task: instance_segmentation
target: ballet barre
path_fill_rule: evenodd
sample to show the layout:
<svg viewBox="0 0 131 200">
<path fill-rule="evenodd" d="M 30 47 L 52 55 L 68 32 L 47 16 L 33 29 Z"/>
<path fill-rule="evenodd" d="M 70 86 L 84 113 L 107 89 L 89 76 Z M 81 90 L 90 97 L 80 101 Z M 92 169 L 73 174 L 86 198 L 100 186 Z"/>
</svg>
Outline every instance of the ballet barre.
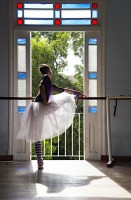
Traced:
<svg viewBox="0 0 131 200">
<path fill-rule="evenodd" d="M 115 101 L 120 100 L 131 100 L 131 96 L 130 95 L 128 96 L 120 95 L 122 96 L 108 96 L 106 99 L 106 104 L 107 120 L 107 135 L 108 151 L 108 158 L 107 167 L 112 167 L 114 160 L 112 157 L 112 149 L 111 134 L 111 126 L 110 111 L 110 100 L 117 100 Z M 117 105 L 117 101 L 116 103 L 114 113 L 115 115 Z"/>
<path fill-rule="evenodd" d="M 0 97 L 0 100 L 33 100 L 37 97 Z M 107 97 L 87 97 L 83 95 L 83 97 L 77 97 L 78 99 L 85 100 L 106 100 Z"/>
<path fill-rule="evenodd" d="M 33 100 L 37 97 L 0 97 L 0 100 Z"/>
<path fill-rule="evenodd" d="M 87 97 L 83 95 L 83 97 L 77 97 L 77 99 L 84 100 L 106 100 L 106 109 L 107 123 L 106 121 L 107 125 L 107 136 L 108 152 L 108 158 L 107 167 L 112 167 L 114 160 L 112 157 L 112 149 L 111 132 L 111 127 L 110 110 L 110 101 L 113 100 L 131 100 L 131 96 L 130 95 L 128 96 L 120 95 L 122 96 L 115 96 L 99 97 Z M 0 100 L 33 100 L 36 98 L 34 97 L 0 97 Z M 116 111 L 117 103 L 116 102 L 115 109 L 115 113 Z"/>
</svg>

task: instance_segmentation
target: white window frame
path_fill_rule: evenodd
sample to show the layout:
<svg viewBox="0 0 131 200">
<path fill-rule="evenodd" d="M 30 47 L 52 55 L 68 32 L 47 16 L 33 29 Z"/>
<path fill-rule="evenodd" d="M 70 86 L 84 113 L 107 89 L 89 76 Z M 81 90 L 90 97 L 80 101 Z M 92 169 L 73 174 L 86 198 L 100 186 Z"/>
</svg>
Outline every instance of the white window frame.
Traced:
<svg viewBox="0 0 131 200">
<path fill-rule="evenodd" d="M 90 26 L 92 27 L 86 26 L 59 26 L 55 27 L 51 26 L 23 26 L 25 27 L 17 26 L 15 24 L 16 16 L 15 5 L 18 1 L 19 0 L 12 0 L 14 1 L 9 1 L 9 5 L 10 27 L 9 25 L 10 36 L 9 40 L 10 44 L 10 53 L 9 57 L 10 65 L 9 63 L 10 79 L 10 91 L 9 95 L 11 96 L 15 96 L 16 92 L 15 84 L 16 78 L 15 76 L 16 74 L 14 66 L 15 64 L 15 56 L 16 48 L 14 51 L 15 45 L 15 34 L 22 31 L 24 32 L 39 31 L 83 31 L 91 35 L 92 37 L 93 33 L 98 34 L 101 42 L 100 49 L 99 48 L 100 54 L 98 55 L 98 59 L 101 62 L 97 64 L 99 65 L 100 63 L 99 69 L 98 73 L 101 78 L 101 79 L 98 83 L 99 90 L 98 91 L 98 96 L 105 96 L 105 74 L 104 68 L 105 58 L 105 52 L 104 54 L 105 46 L 104 36 L 105 26 L 105 4 L 106 6 L 105 0 L 97 0 L 94 2 L 93 0 L 87 1 L 97 3 L 100 5 L 99 8 L 99 25 L 95 27 L 96 26 Z M 89 153 L 89 148 L 85 148 L 85 159 L 100 159 L 101 155 L 106 153 L 105 132 L 105 103 L 102 101 L 98 101 L 98 106 L 101 110 L 101 114 L 99 114 L 99 116 L 101 120 L 102 121 L 98 123 L 99 135 L 99 147 L 97 155 L 93 156 Z M 18 155 L 17 157 L 15 150 L 17 142 L 16 139 L 16 133 L 17 131 L 15 125 L 12 121 L 14 122 L 15 121 L 14 114 L 14 101 L 10 101 L 9 104 L 10 113 L 9 116 L 9 153 L 10 155 L 14 155 L 14 159 L 18 159 Z M 85 69 L 84 82 L 85 86 L 84 87 L 84 92 L 86 96 L 87 94 L 87 85 L 86 81 L 87 73 Z M 84 103 L 84 107 L 85 111 L 84 112 L 84 119 L 86 125 L 87 116 L 85 113 L 86 111 L 87 113 L 86 103 Z M 85 143 L 85 147 L 89 145 L 89 141 L 88 134 L 86 134 Z M 30 159 L 29 155 L 28 155 L 20 159 L 25 159 L 29 160 Z M 81 1 L 76 0 L 72 0 L 73 3 L 80 3 Z M 51 0 L 50 2 L 57 3 L 59 2 L 55 0 Z M 86 131 L 86 127 L 84 124 L 84 131 Z M 64 0 L 62 1 L 60 0 L 60 2 L 65 2 Z M 85 65 L 87 62 L 85 58 L 85 60 Z M 36 1 L 32 0 L 32 3 Z M 24 1 L 20 1 L 21 2 L 26 2 Z M 15 130 L 15 135 L 14 133 Z"/>
</svg>

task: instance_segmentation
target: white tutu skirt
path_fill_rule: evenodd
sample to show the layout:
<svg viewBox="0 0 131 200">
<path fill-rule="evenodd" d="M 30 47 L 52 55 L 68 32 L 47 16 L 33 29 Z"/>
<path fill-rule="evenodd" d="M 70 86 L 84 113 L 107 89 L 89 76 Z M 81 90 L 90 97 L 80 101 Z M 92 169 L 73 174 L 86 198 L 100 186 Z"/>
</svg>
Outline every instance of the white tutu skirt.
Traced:
<svg viewBox="0 0 131 200">
<path fill-rule="evenodd" d="M 43 105 L 43 103 L 39 102 L 30 103 L 27 107 L 25 113 L 22 114 L 21 121 L 21 126 L 17 136 L 17 139 L 23 139 L 27 141 L 30 141 L 35 142 L 40 141 L 44 139 L 49 139 L 57 136 L 62 134 L 67 129 L 71 126 L 75 113 L 76 106 L 75 101 L 74 95 L 72 95 L 64 92 L 59 94 L 53 95 L 51 95 L 49 99 L 49 105 L 47 106 Z"/>
</svg>

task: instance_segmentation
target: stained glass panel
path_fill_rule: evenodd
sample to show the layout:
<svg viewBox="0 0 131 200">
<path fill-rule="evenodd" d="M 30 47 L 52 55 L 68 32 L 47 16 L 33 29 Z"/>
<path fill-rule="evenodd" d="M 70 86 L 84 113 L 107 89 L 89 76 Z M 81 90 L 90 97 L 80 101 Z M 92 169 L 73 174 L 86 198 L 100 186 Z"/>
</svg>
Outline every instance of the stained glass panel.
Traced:
<svg viewBox="0 0 131 200">
<path fill-rule="evenodd" d="M 18 17 L 17 22 L 18 25 L 23 25 L 23 19 L 19 19 Z"/>
<path fill-rule="evenodd" d="M 90 38 L 89 37 L 88 44 L 97 44 L 97 39 L 95 38 Z"/>
<path fill-rule="evenodd" d="M 29 3 L 24 3 L 24 8 L 33 9 L 53 9 L 53 4 L 43 4 Z"/>
<path fill-rule="evenodd" d="M 23 3 L 17 3 L 17 7 L 18 9 L 22 9 L 23 7 Z"/>
<path fill-rule="evenodd" d="M 23 13 L 22 10 L 18 10 L 17 12 L 17 16 L 18 18 L 22 18 L 23 17 Z"/>
<path fill-rule="evenodd" d="M 67 9 L 81 9 L 85 8 L 86 9 L 90 9 L 91 8 L 91 4 L 89 3 L 85 4 L 62 4 L 62 8 Z"/>
<path fill-rule="evenodd" d="M 89 10 L 76 10 L 78 11 L 74 10 L 62 10 L 61 13 L 61 17 L 64 18 L 78 18 L 76 19 L 81 18 L 91 18 L 91 11 Z"/>
<path fill-rule="evenodd" d="M 26 80 L 24 80 L 18 79 L 18 97 L 26 97 Z M 18 100 L 18 106 L 26 106 L 26 100 Z"/>
<path fill-rule="evenodd" d="M 89 97 L 97 97 L 97 80 L 89 80 Z M 97 100 L 89 100 L 89 106 L 97 106 Z"/>
<path fill-rule="evenodd" d="M 97 113 L 98 109 L 97 107 L 88 107 L 88 112 L 91 113 Z"/>
<path fill-rule="evenodd" d="M 98 9 L 97 11 L 98 4 L 96 3 L 47 3 L 32 3 L 28 2 L 30 3 L 17 3 L 17 24 L 20 25 L 69 25 L 86 25 L 90 26 L 91 25 L 95 26 L 98 25 Z M 60 19 L 59 23 L 57 23 L 56 19 Z"/>
<path fill-rule="evenodd" d="M 98 20 L 96 19 L 92 19 L 92 25 L 98 25 Z"/>
<path fill-rule="evenodd" d="M 60 9 L 61 8 L 61 4 L 59 3 L 55 3 L 54 6 L 55 9 Z"/>
<path fill-rule="evenodd" d="M 54 21 L 52 20 L 34 20 L 26 19 L 28 20 L 24 20 L 24 24 L 27 25 L 53 25 L 54 23 Z"/>
<path fill-rule="evenodd" d="M 93 9 L 97 9 L 98 7 L 98 3 L 92 3 L 92 7 Z"/>
<path fill-rule="evenodd" d="M 88 73 L 88 78 L 91 79 L 96 79 L 97 77 L 97 73 L 95 72 L 92 72 Z"/>
<path fill-rule="evenodd" d="M 53 12 L 53 10 L 24 10 L 24 17 L 27 18 L 53 18 L 54 17 Z"/>
<path fill-rule="evenodd" d="M 60 25 L 61 24 L 61 20 L 59 19 L 55 19 L 55 23 L 54 21 L 55 25 Z"/>
<path fill-rule="evenodd" d="M 26 72 L 26 46 L 24 45 L 18 45 L 18 71 L 21 72 Z"/>
<path fill-rule="evenodd" d="M 60 18 L 60 11 L 55 11 L 55 18 Z"/>
<path fill-rule="evenodd" d="M 26 106 L 18 106 L 18 113 L 24 113 L 26 109 Z"/>
<path fill-rule="evenodd" d="M 62 20 L 62 25 L 91 25 L 91 20 L 90 19 L 88 20 L 89 19 L 85 20 L 84 19 L 82 20 Z"/>
<path fill-rule="evenodd" d="M 98 11 L 97 10 L 93 10 L 92 13 L 92 18 L 98 18 Z"/>
<path fill-rule="evenodd" d="M 26 73 L 22 72 L 18 72 L 17 78 L 22 79 L 26 79 L 27 75 Z"/>
<path fill-rule="evenodd" d="M 88 46 L 89 56 L 89 70 L 87 71 L 91 72 L 94 71 L 92 72 L 97 72 L 97 45 L 90 45 Z"/>
<path fill-rule="evenodd" d="M 17 40 L 17 44 L 21 44 L 20 45 L 26 44 L 26 39 L 24 38 L 18 38 Z"/>
</svg>

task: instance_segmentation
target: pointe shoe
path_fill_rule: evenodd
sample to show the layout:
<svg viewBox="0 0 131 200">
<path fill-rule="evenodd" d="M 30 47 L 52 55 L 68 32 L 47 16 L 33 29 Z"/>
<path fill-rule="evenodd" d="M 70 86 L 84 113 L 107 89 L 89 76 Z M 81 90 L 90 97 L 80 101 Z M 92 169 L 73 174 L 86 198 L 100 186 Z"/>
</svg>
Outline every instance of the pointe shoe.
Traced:
<svg viewBox="0 0 131 200">
<path fill-rule="evenodd" d="M 44 169 L 44 164 L 38 164 L 38 169 Z"/>
<path fill-rule="evenodd" d="M 43 170 L 44 169 L 44 165 L 42 164 L 43 165 L 38 165 L 38 169 Z"/>
</svg>

